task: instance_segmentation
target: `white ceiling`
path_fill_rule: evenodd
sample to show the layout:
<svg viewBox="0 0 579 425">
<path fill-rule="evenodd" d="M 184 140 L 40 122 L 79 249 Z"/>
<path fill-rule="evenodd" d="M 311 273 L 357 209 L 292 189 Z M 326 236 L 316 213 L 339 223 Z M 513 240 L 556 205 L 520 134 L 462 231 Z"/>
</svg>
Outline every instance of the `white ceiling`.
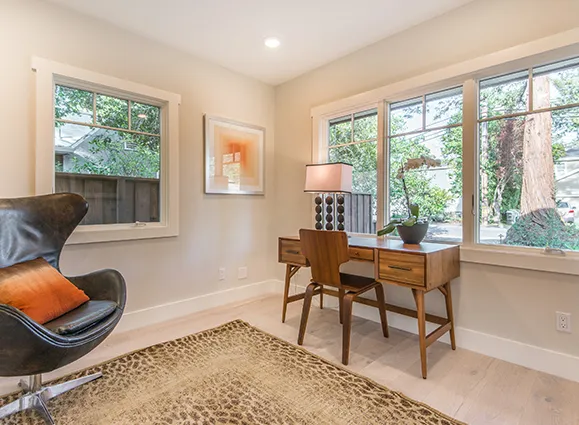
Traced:
<svg viewBox="0 0 579 425">
<path fill-rule="evenodd" d="M 447 12 L 473 0 L 224 0 L 48 0 L 111 23 L 137 34 L 153 39 L 211 61 L 230 69 L 253 77 L 270 84 L 279 84 L 398 32 Z M 277 50 L 265 48 L 263 41 L 268 36 L 278 37 L 283 44 Z"/>
</svg>

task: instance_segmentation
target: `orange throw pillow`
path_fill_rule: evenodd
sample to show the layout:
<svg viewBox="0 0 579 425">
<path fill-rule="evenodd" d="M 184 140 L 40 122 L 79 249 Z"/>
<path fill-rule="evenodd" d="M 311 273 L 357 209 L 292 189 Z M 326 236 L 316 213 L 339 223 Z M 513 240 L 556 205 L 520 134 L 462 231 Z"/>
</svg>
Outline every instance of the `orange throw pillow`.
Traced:
<svg viewBox="0 0 579 425">
<path fill-rule="evenodd" d="M 33 320 L 41 324 L 46 323 L 78 307 L 89 300 L 88 296 L 74 285 L 42 258 L 41 258 L 4 268 L 0 268 L 0 304 L 7 304 L 20 310 Z"/>
</svg>

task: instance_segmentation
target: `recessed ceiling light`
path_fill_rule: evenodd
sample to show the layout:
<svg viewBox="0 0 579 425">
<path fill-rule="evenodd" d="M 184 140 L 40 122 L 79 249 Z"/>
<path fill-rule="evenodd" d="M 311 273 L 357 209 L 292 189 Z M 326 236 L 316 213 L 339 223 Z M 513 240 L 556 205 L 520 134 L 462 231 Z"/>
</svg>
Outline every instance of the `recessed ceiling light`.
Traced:
<svg viewBox="0 0 579 425">
<path fill-rule="evenodd" d="M 272 48 L 273 49 L 279 47 L 281 43 L 279 39 L 275 37 L 269 37 L 265 39 L 264 43 L 268 48 Z"/>
</svg>

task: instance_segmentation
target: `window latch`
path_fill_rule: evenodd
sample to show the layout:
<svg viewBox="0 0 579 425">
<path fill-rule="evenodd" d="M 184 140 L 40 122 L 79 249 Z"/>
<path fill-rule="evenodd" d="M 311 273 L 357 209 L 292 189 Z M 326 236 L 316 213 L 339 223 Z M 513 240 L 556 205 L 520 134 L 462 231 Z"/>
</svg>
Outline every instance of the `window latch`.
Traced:
<svg viewBox="0 0 579 425">
<path fill-rule="evenodd" d="M 148 224 L 143 222 L 137 221 L 136 221 L 134 225 L 136 226 L 134 227 L 144 227 Z"/>
<path fill-rule="evenodd" d="M 543 253 L 549 255 L 555 255 L 564 256 L 567 254 L 561 249 L 557 248 L 545 247 Z"/>
</svg>

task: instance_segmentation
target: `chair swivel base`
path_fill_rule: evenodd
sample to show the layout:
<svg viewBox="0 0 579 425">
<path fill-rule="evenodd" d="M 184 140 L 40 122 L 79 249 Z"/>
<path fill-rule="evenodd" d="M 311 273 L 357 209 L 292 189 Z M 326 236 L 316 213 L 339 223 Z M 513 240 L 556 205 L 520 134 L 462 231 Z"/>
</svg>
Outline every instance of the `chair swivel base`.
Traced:
<svg viewBox="0 0 579 425">
<path fill-rule="evenodd" d="M 28 383 L 23 380 L 18 385 L 26 392 L 23 396 L 17 400 L 4 406 L 0 407 L 0 420 L 16 413 L 31 409 L 34 409 L 45 421 L 48 424 L 54 425 L 55 423 L 46 406 L 46 402 L 60 395 L 96 379 L 102 377 L 102 373 L 97 373 L 59 384 L 47 387 L 42 387 L 42 382 L 41 375 L 30 376 Z"/>
</svg>

